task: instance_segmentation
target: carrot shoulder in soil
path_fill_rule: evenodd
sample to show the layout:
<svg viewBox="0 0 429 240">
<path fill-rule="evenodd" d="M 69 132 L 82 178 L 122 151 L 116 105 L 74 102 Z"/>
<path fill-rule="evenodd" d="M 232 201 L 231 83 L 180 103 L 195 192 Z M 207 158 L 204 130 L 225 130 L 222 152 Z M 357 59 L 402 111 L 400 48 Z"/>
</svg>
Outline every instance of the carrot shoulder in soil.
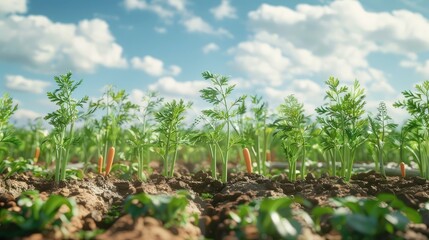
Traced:
<svg viewBox="0 0 429 240">
<path fill-rule="evenodd" d="M 114 147 L 110 147 L 107 155 L 106 169 L 105 173 L 106 177 L 110 172 L 112 166 L 115 153 L 115 149 Z"/>
<path fill-rule="evenodd" d="M 248 149 L 249 148 L 243 148 L 243 153 L 246 165 L 247 171 L 248 173 L 252 173 L 253 169 L 252 164 L 250 153 Z"/>
<path fill-rule="evenodd" d="M 37 162 L 39 158 L 40 154 L 40 147 L 36 147 L 35 152 L 34 158 L 34 162 Z"/>
<path fill-rule="evenodd" d="M 403 177 L 407 176 L 406 175 L 405 163 L 403 162 L 400 163 L 401 176 Z"/>
<path fill-rule="evenodd" d="M 102 174 L 103 161 L 103 157 L 100 153 L 98 160 L 98 173 L 101 174 Z"/>
</svg>

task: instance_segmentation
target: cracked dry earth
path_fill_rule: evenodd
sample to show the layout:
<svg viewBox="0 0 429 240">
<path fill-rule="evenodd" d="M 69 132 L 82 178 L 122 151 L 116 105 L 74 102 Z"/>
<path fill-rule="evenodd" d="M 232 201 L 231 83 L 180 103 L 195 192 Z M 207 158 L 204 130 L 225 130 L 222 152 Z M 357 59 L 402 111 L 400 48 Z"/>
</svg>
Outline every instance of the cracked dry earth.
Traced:
<svg viewBox="0 0 429 240">
<path fill-rule="evenodd" d="M 16 199 L 23 191 L 32 189 L 40 191 L 43 198 L 53 194 L 57 194 L 75 198 L 79 209 L 79 214 L 73 221 L 69 228 L 70 232 L 76 232 L 80 230 L 90 230 L 101 229 L 106 230 L 96 239 L 233 239 L 237 239 L 229 227 L 232 223 L 228 217 L 230 211 L 235 210 L 238 205 L 247 203 L 258 198 L 289 196 L 301 196 L 311 202 L 313 206 L 328 205 L 330 197 L 342 197 L 350 195 L 365 198 L 372 197 L 380 193 L 393 193 L 410 207 L 417 209 L 424 203 L 429 202 L 429 181 L 418 177 L 407 178 L 393 177 L 384 178 L 375 172 L 362 173 L 354 175 L 349 183 L 340 178 L 325 175 L 320 178 L 315 178 L 313 174 L 308 174 L 305 180 L 289 181 L 285 175 L 280 175 L 271 179 L 255 174 L 240 173 L 236 174 L 230 174 L 228 183 L 224 184 L 212 178 L 209 173 L 200 171 L 193 175 L 176 173 L 174 178 L 166 178 L 158 174 L 152 174 L 146 182 L 121 180 L 96 176 L 82 180 L 71 180 L 55 186 L 53 182 L 35 178 L 28 174 L 21 174 L 4 180 L 0 175 L 0 208 L 8 208 L 16 206 Z M 182 227 L 165 228 L 159 220 L 149 217 L 141 217 L 135 221 L 128 215 L 121 213 L 124 200 L 129 195 L 143 192 L 151 194 L 174 194 L 176 190 L 184 190 L 191 193 L 192 199 L 188 208 L 190 212 L 197 213 L 200 221 L 196 223 L 190 223 Z M 423 223 L 410 225 L 406 232 L 398 232 L 393 236 L 386 236 L 387 240 L 397 237 L 401 239 L 429 239 L 429 216 L 423 216 Z M 326 229 L 320 234 L 309 228 L 304 228 L 301 239 L 342 239 L 333 229 Z M 55 233 L 46 233 L 45 235 L 35 234 L 25 237 L 25 239 L 42 239 L 55 238 Z M 245 233 L 247 239 L 257 239 L 257 229 L 248 228 Z M 110 221 L 106 221 L 110 216 L 111 209 L 117 209 L 120 214 L 113 217 Z M 213 196 L 208 198 L 203 196 Z"/>
</svg>

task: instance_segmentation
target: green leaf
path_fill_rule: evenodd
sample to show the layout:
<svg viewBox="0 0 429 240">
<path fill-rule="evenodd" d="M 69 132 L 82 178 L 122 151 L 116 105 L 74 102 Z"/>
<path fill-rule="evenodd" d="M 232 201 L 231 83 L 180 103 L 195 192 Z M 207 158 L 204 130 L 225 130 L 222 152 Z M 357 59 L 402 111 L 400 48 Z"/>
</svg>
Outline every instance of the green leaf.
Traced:
<svg viewBox="0 0 429 240">
<path fill-rule="evenodd" d="M 409 222 L 408 218 L 398 211 L 396 211 L 391 213 L 390 213 L 385 216 L 386 221 L 390 223 L 397 229 L 403 231 L 405 230 Z M 393 230 L 392 232 L 389 233 L 393 233 Z"/>
<path fill-rule="evenodd" d="M 350 215 L 347 215 L 346 218 L 347 226 L 352 229 L 358 232 L 366 235 L 373 236 L 377 234 L 378 223 L 376 219 L 369 216 L 366 216 L 362 214 L 354 214 Z"/>
<path fill-rule="evenodd" d="M 189 217 L 185 210 L 189 202 L 187 198 L 188 195 L 185 193 L 180 193 L 176 196 L 164 195 L 151 195 L 144 193 L 133 195 L 134 196 L 129 196 L 125 202 L 124 209 L 129 214 L 135 219 L 141 216 L 150 216 L 158 219 L 168 226 L 181 225 L 186 224 Z"/>
</svg>

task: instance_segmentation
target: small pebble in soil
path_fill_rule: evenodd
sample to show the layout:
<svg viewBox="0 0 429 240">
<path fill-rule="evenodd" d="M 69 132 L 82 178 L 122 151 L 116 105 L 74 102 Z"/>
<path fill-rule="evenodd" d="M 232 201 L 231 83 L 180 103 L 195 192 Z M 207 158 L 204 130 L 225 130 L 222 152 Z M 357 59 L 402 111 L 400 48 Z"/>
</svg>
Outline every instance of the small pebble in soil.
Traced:
<svg viewBox="0 0 429 240">
<path fill-rule="evenodd" d="M 68 197 L 70 194 L 70 190 L 67 188 L 63 188 L 60 192 L 61 195 L 65 197 Z M 80 193 L 78 191 L 78 193 L 76 195 Z"/>
<path fill-rule="evenodd" d="M 317 183 L 314 187 L 314 189 L 315 193 L 319 194 L 323 192 L 324 190 L 323 186 L 322 186 L 318 184 Z"/>
<path fill-rule="evenodd" d="M 314 174 L 315 173 L 308 173 L 306 176 L 306 180 L 308 181 L 312 181 L 317 179 L 316 178 Z"/>
<path fill-rule="evenodd" d="M 369 186 L 367 190 L 368 194 L 371 195 L 376 195 L 378 192 L 378 190 L 376 186 Z"/>
<path fill-rule="evenodd" d="M 414 183 L 418 185 L 422 185 L 426 183 L 426 179 L 419 177 L 414 177 L 413 180 Z"/>
<path fill-rule="evenodd" d="M 414 195 L 420 202 L 427 202 L 429 200 L 429 196 L 428 193 L 424 192 L 419 192 Z"/>
<path fill-rule="evenodd" d="M 342 185 L 346 184 L 346 180 L 345 182 L 344 178 L 339 178 L 337 181 L 338 184 L 342 184 Z"/>
<path fill-rule="evenodd" d="M 296 188 L 295 190 L 295 185 L 291 183 L 284 183 L 286 184 L 282 184 L 281 187 L 283 191 L 283 193 L 287 194 L 291 194 L 295 192 Z"/>
<path fill-rule="evenodd" d="M 329 173 L 324 172 L 324 173 L 321 174 L 321 178 L 329 178 Z"/>
<path fill-rule="evenodd" d="M 204 180 L 209 177 L 209 174 L 201 170 L 199 171 L 198 172 L 194 174 L 194 179 L 199 180 Z"/>
<path fill-rule="evenodd" d="M 408 194 L 404 193 L 401 193 L 397 195 L 398 199 L 402 200 L 407 206 L 411 207 L 416 208 L 418 207 L 418 203 L 416 203 L 416 202 L 413 198 L 413 197 Z"/>
<path fill-rule="evenodd" d="M 272 178 L 273 182 L 274 181 L 282 182 L 287 179 L 285 175 L 284 174 L 281 174 L 277 175 L 273 177 Z"/>
<path fill-rule="evenodd" d="M 332 189 L 332 184 L 330 183 L 322 183 L 322 185 L 324 189 L 328 190 Z"/>
<path fill-rule="evenodd" d="M 377 180 L 376 176 L 372 175 L 369 175 L 367 178 L 368 183 L 372 184 L 377 182 Z"/>
</svg>

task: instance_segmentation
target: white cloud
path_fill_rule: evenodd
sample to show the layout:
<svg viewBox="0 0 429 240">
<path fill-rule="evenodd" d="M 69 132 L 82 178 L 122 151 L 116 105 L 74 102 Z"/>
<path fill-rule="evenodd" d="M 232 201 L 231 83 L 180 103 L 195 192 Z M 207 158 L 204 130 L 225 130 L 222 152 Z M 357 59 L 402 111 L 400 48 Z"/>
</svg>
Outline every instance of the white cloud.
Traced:
<svg viewBox="0 0 429 240">
<path fill-rule="evenodd" d="M 133 10 L 138 9 L 142 10 L 147 8 L 147 4 L 146 1 L 142 0 L 124 0 L 124 5 L 127 10 Z"/>
<path fill-rule="evenodd" d="M 175 65 L 171 65 L 169 68 L 169 74 L 175 76 L 180 74 L 182 70 L 179 66 Z"/>
<path fill-rule="evenodd" d="M 25 0 L 3 0 L 1 1 L 0 2 L 0 15 L 5 14 L 22 13 L 26 13 L 27 11 L 27 1 Z"/>
<path fill-rule="evenodd" d="M 39 94 L 45 92 L 45 90 L 50 84 L 51 83 L 39 80 L 28 79 L 22 76 L 18 75 L 6 75 L 5 77 L 6 83 L 6 87 L 10 89 L 16 90 L 33 93 Z"/>
<path fill-rule="evenodd" d="M 400 66 L 406 68 L 410 68 L 414 70 L 416 72 L 420 74 L 425 77 L 429 77 L 429 60 L 423 61 L 425 62 L 419 62 L 416 58 L 415 60 L 411 60 L 407 59 L 409 60 L 404 60 L 400 62 Z"/>
<path fill-rule="evenodd" d="M 236 11 L 236 9 L 232 6 L 231 5 L 229 0 L 222 0 L 220 5 L 216 7 L 211 9 L 210 11 L 214 16 L 216 19 L 221 20 L 225 18 L 237 18 Z"/>
<path fill-rule="evenodd" d="M 136 103 L 136 104 L 140 103 L 145 95 L 145 94 L 142 90 L 138 89 L 132 89 L 129 97 L 131 102 Z"/>
<path fill-rule="evenodd" d="M 167 29 L 162 27 L 155 27 L 154 29 L 157 33 L 164 34 L 167 32 Z"/>
<path fill-rule="evenodd" d="M 205 34 L 218 35 L 223 36 L 232 37 L 231 33 L 226 30 L 222 28 L 214 29 L 210 24 L 205 21 L 200 17 L 196 16 L 193 16 L 188 18 L 183 21 L 183 24 L 188 32 L 205 33 Z"/>
<path fill-rule="evenodd" d="M 124 3 L 124 7 L 128 10 L 145 10 L 150 11 L 156 14 L 160 17 L 166 19 L 168 19 L 174 16 L 174 12 L 172 10 L 168 9 L 164 6 L 156 2 L 154 3 L 148 3 L 144 0 L 124 0 L 123 5 Z"/>
<path fill-rule="evenodd" d="M 26 120 L 33 120 L 39 117 L 42 117 L 42 114 L 39 113 L 31 110 L 25 109 L 19 109 L 13 114 L 12 118 L 17 120 L 21 122 L 25 121 Z"/>
<path fill-rule="evenodd" d="M 163 95 L 171 96 L 176 97 L 195 97 L 200 95 L 199 91 L 210 84 L 206 81 L 183 81 L 185 82 L 178 81 L 171 77 L 161 77 L 156 83 L 150 84 L 148 88 L 150 91 L 154 91 L 158 92 Z"/>
<path fill-rule="evenodd" d="M 389 12 L 372 12 L 364 9 L 359 1 L 334 1 L 322 6 L 305 4 L 300 4 L 294 9 L 283 6 L 274 6 L 263 4 L 255 10 L 248 13 L 251 29 L 253 33 L 249 38 L 228 51 L 233 57 L 232 65 L 246 74 L 247 78 L 256 83 L 272 86 L 279 86 L 298 78 L 316 78 L 321 80 L 333 75 L 343 81 L 350 82 L 357 78 L 371 94 L 380 94 L 392 96 L 395 91 L 384 72 L 372 66 L 367 58 L 372 54 L 398 55 L 412 60 L 402 63 L 402 67 L 413 67 L 417 72 L 429 74 L 429 64 L 416 62 L 417 54 L 429 51 L 429 38 L 425 37 L 425 33 L 429 31 L 429 20 L 419 14 L 404 10 L 400 10 Z"/>
<path fill-rule="evenodd" d="M 174 22 L 178 22 L 183 25 L 188 32 L 193 33 L 201 33 L 205 34 L 221 36 L 232 37 L 232 34 L 224 28 L 217 28 L 217 29 L 212 26 L 202 18 L 187 10 L 186 8 L 187 0 L 163 0 L 153 1 L 149 2 L 144 0 L 124 0 L 123 3 L 124 7 L 128 10 L 138 10 L 154 12 L 156 14 L 167 24 L 173 24 Z M 155 28 L 156 31 L 160 33 L 164 33 L 166 29 L 160 28 Z"/>
<path fill-rule="evenodd" d="M 168 0 L 167 3 L 171 6 L 175 8 L 176 10 L 181 11 L 185 11 L 186 9 L 186 5 L 187 1 L 185 0 Z"/>
<path fill-rule="evenodd" d="M 123 3 L 124 7 L 128 10 L 143 10 L 150 11 L 156 14 L 160 17 L 164 19 L 168 19 L 173 17 L 177 12 L 185 12 L 186 8 L 187 0 L 169 0 L 155 1 L 151 1 L 147 2 L 146 0 L 124 0 Z"/>
<path fill-rule="evenodd" d="M 429 40 L 424 33 L 429 32 L 429 21 L 419 14 L 404 10 L 399 10 L 391 12 L 371 12 L 364 9 L 359 1 L 335 1 L 325 6 L 319 6 L 303 4 L 298 5 L 295 10 L 284 7 L 275 7 L 264 4 L 255 11 L 249 12 L 249 18 L 258 30 L 266 29 L 270 32 L 274 32 L 283 37 L 288 36 L 288 40 L 298 47 L 308 46 L 306 47 L 317 55 L 322 55 L 336 50 L 337 46 L 342 46 L 346 45 L 359 47 L 365 53 L 373 51 L 382 51 L 386 53 L 398 53 L 407 55 L 415 51 L 427 50 L 429 47 Z M 312 32 L 305 38 L 304 34 Z M 313 41 L 317 39 L 320 41 Z"/>
<path fill-rule="evenodd" d="M 138 69 L 145 71 L 148 74 L 154 76 L 158 76 L 162 75 L 164 70 L 163 67 L 163 62 L 160 60 L 150 56 L 145 56 L 143 59 L 138 57 L 133 57 L 131 60 L 132 67 Z"/>
<path fill-rule="evenodd" d="M 298 100 L 304 104 L 304 108 L 307 114 L 315 114 L 315 108 L 323 104 L 324 93 L 324 89 L 320 85 L 315 82 L 311 80 L 305 79 L 292 80 L 291 84 L 286 87 L 278 87 L 274 88 L 269 86 L 264 88 L 264 93 L 266 96 L 268 101 L 273 104 L 271 107 L 275 107 L 282 103 L 287 96 L 293 94 Z"/>
<path fill-rule="evenodd" d="M 260 21 L 269 22 L 281 25 L 290 25 L 305 20 L 305 15 L 304 15 L 286 7 L 282 6 L 272 6 L 267 4 L 263 4 L 255 11 L 253 11 L 248 14 L 249 18 L 253 20 Z"/>
<path fill-rule="evenodd" d="M 0 19 L 0 58 L 9 62 L 19 62 L 28 68 L 38 72 L 63 72 L 67 70 L 73 70 L 89 72 L 93 71 L 99 66 L 110 67 L 114 68 L 121 67 L 126 67 L 127 63 L 122 54 L 122 47 L 116 43 L 114 38 L 110 32 L 108 24 L 104 21 L 99 19 L 85 20 L 80 21 L 77 25 L 55 22 L 53 22 L 45 16 L 38 16 L 34 15 L 26 16 L 11 15 Z"/>
<path fill-rule="evenodd" d="M 251 42 L 242 42 L 234 50 L 229 52 L 234 54 L 234 62 L 236 67 L 246 73 L 250 79 L 255 81 L 255 83 L 260 83 L 260 80 L 268 81 L 272 85 L 277 86 L 281 84 L 285 73 L 286 75 L 287 68 L 290 64 L 289 60 L 283 56 L 281 49 L 272 46 L 266 43 L 253 41 Z"/>
<path fill-rule="evenodd" d="M 152 76 L 156 76 L 169 75 L 175 76 L 181 73 L 181 69 L 179 66 L 175 65 L 171 65 L 168 70 L 164 68 L 164 64 L 162 60 L 156 58 L 148 55 L 143 57 L 144 58 L 134 57 L 131 60 L 131 64 L 133 68 L 141 70 Z"/>
<path fill-rule="evenodd" d="M 213 43 L 210 43 L 206 45 L 202 48 L 203 53 L 206 54 L 217 51 L 219 50 L 219 46 L 217 44 Z"/>
</svg>

